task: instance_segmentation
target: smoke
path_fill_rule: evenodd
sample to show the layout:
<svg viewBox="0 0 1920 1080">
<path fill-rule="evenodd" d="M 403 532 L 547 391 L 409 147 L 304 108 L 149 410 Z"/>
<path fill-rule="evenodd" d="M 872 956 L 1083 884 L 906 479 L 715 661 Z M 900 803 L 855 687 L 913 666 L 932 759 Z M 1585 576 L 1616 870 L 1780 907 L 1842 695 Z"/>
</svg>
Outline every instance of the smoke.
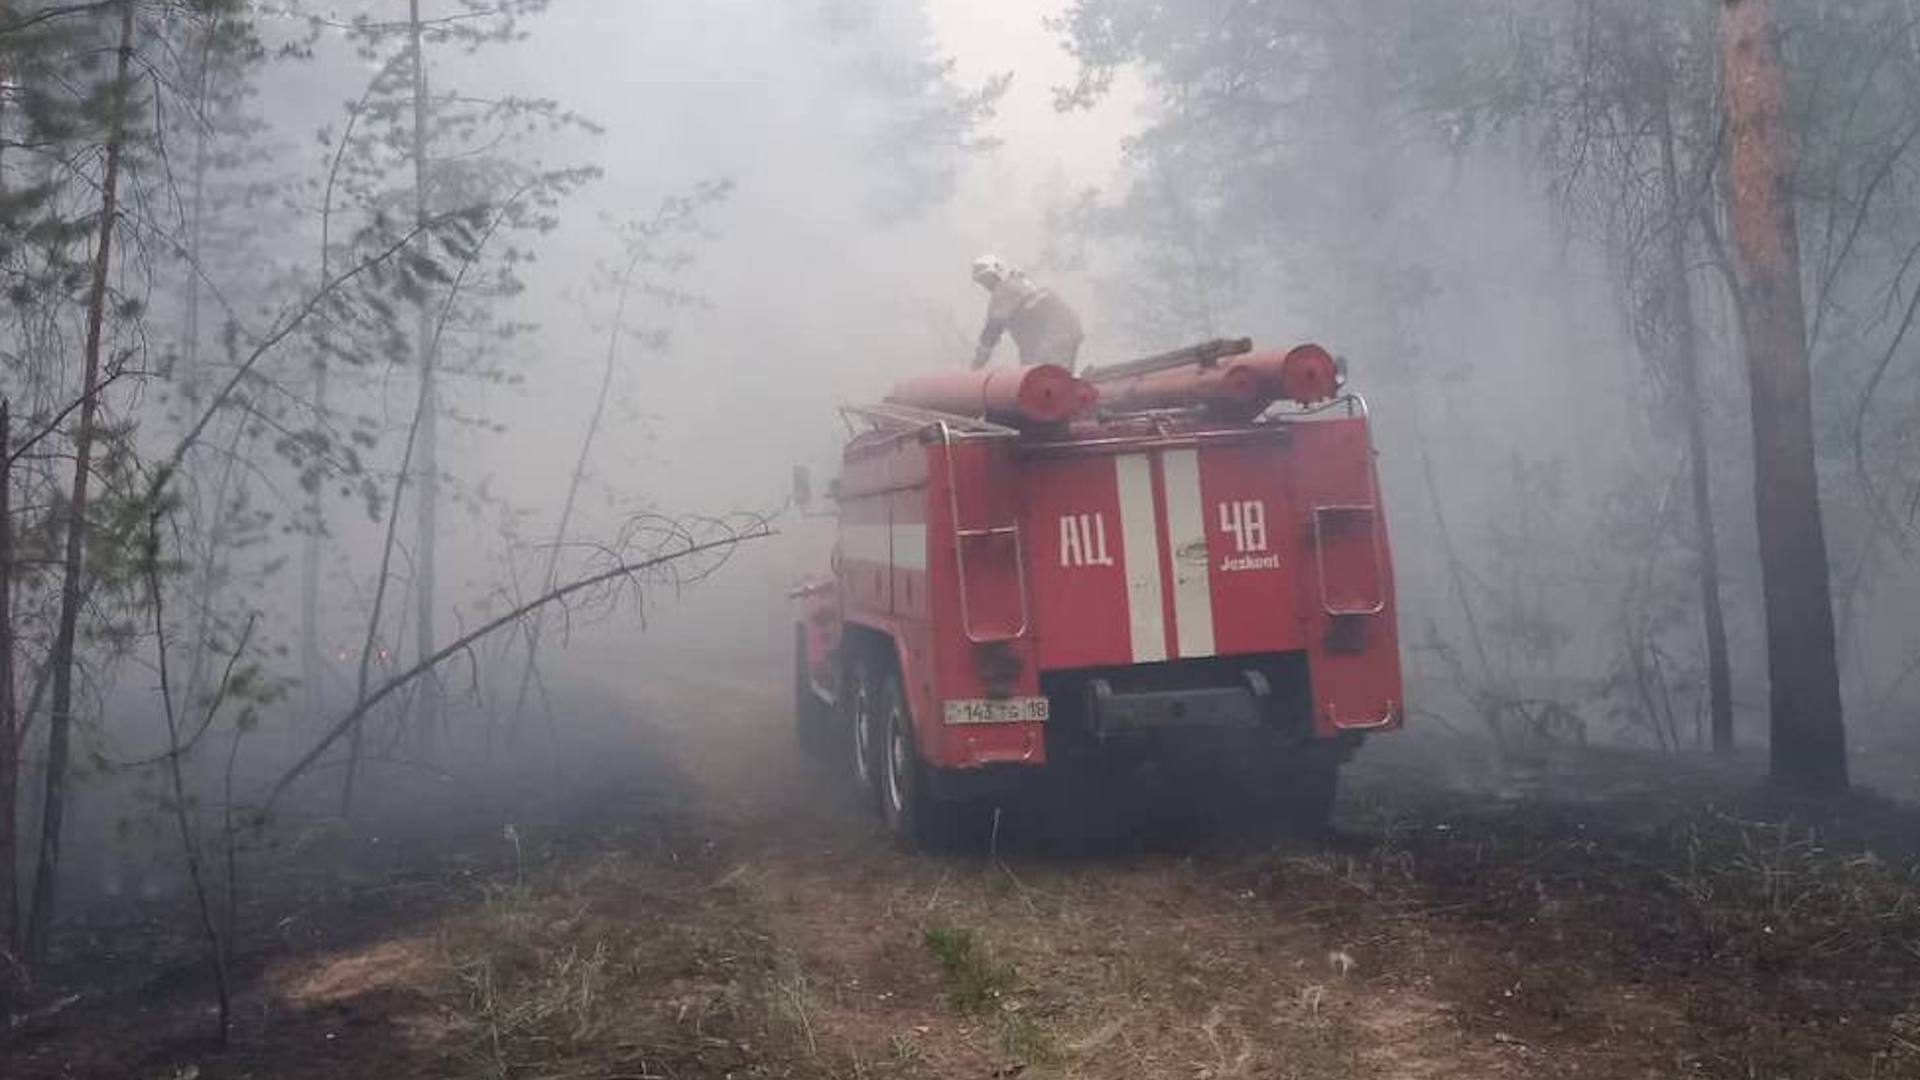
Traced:
<svg viewBox="0 0 1920 1080">
<path fill-rule="evenodd" d="M 1206 136 L 1180 69 L 1125 63 L 1092 107 L 1061 111 L 1055 96 L 1082 76 L 1056 5 L 958 0 L 712 0 L 676 4 L 556 3 L 485 46 L 436 42 L 431 83 L 449 101 L 529 110 L 509 139 L 477 148 L 436 197 L 457 204 L 469 185 L 584 167 L 577 186 L 529 197 L 525 227 L 485 238 L 474 276 L 489 335 L 453 319 L 443 395 L 440 637 L 447 640 L 535 591 L 612 347 L 610 393 L 559 559 L 563 578 L 594 564 L 635 515 L 768 514 L 781 534 L 737 552 L 721 574 L 550 628 L 547 648 L 784 669 L 789 584 L 826 566 L 832 524 L 787 505 L 793 467 L 832 476 L 845 433 L 837 408 L 877 398 L 902 377 L 965 363 L 985 305 L 966 268 L 988 251 L 1026 267 L 1083 313 L 1092 363 L 1230 333 L 1278 347 L 1317 340 L 1343 355 L 1374 413 L 1415 703 L 1467 725 L 1476 723 L 1460 670 L 1575 704 L 1600 732 L 1624 727 L 1606 700 L 1621 650 L 1623 595 L 1651 557 L 1685 581 L 1669 403 L 1649 392 L 1603 240 L 1570 227 L 1522 139 L 1489 139 L 1470 148 L 1427 120 L 1340 105 L 1288 110 L 1283 152 Z M 227 356 L 315 280 L 324 208 L 333 245 L 406 218 L 404 140 L 366 135 L 406 120 L 375 92 L 406 71 L 404 44 L 364 30 L 392 5 L 352 4 L 327 17 L 260 8 L 268 55 L 245 98 L 252 156 L 232 167 L 238 220 L 203 265 L 220 293 Z M 350 689 L 382 558 L 398 458 L 415 396 L 412 360 L 343 333 L 336 337 L 335 432 L 363 458 L 360 474 L 323 479 L 322 645 L 332 705 Z M 259 611 L 274 678 L 296 678 L 302 490 L 313 477 L 286 467 L 304 433 L 274 429 L 264 406 L 241 473 L 247 501 L 273 521 L 218 577 L 223 612 Z M 1752 521 L 1739 371 L 1730 350 L 1707 350 L 1716 517 Z M 1727 529 L 1723 563 L 1744 737 L 1758 734 L 1761 618 L 1751 530 Z M 152 753 L 152 672 L 137 661 L 101 673 L 104 763 Z M 719 183 L 727 190 L 659 251 L 625 311 L 607 281 L 628 255 L 627 232 L 674 200 Z M 1849 673 L 1856 698 L 1910 656 L 1912 573 L 1894 574 Z M 457 711 L 498 708 L 498 681 L 519 667 L 502 640 L 447 674 Z M 285 695 L 242 770 L 297 752 L 314 730 Z M 398 602 L 373 636 L 375 674 L 403 670 L 413 653 L 410 605 Z M 307 409 L 306 354 L 290 351 L 261 372 L 290 412 Z M 404 590 L 421 556 L 402 528 L 392 578 Z M 329 172 L 350 129 L 369 140 L 363 164 Z M 1732 339 L 1730 309 L 1706 305 L 1712 340 Z M 164 404 L 175 427 L 205 402 L 182 394 Z M 81 824 L 104 832 L 124 791 Z M 1697 680 L 1680 679 L 1682 713 L 1699 709 Z M 182 302 L 157 288 L 159 313 Z"/>
</svg>

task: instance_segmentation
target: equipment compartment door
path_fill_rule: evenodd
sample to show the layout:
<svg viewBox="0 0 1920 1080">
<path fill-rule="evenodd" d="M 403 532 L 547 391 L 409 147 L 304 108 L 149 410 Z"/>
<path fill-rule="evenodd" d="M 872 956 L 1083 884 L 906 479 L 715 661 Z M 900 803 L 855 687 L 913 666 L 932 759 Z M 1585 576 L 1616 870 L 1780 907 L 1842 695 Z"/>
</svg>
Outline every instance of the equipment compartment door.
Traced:
<svg viewBox="0 0 1920 1080">
<path fill-rule="evenodd" d="M 1199 500 L 1205 534 L 1210 607 L 1212 654 L 1237 655 L 1294 651 L 1304 647 L 1304 634 L 1295 602 L 1296 560 L 1303 557 L 1296 532 L 1290 528 L 1294 512 L 1284 470 L 1287 447 L 1264 442 L 1212 446 L 1199 451 Z M 1181 451 L 1167 453 L 1170 508 L 1182 501 L 1173 495 L 1186 483 L 1176 460 Z M 1203 655 L 1196 650 L 1182 655 Z"/>
<path fill-rule="evenodd" d="M 1027 461 L 1021 470 L 1028 578 L 1032 583 L 1035 641 L 1042 670 L 1120 665 L 1164 655 L 1157 546 L 1147 456 L 1087 456 Z"/>
</svg>

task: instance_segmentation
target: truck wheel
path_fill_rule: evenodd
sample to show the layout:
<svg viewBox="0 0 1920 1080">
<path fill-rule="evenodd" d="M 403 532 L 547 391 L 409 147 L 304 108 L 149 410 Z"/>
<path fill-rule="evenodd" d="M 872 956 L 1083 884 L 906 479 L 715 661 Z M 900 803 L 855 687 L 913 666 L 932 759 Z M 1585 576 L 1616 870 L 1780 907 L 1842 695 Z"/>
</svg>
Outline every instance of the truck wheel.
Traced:
<svg viewBox="0 0 1920 1080">
<path fill-rule="evenodd" d="M 796 733 L 801 750 L 817 758 L 829 757 L 832 744 L 832 711 L 814 691 L 808 660 L 805 626 L 795 625 L 795 717 Z"/>
<path fill-rule="evenodd" d="M 884 818 L 897 843 L 910 850 L 927 846 L 940 808 L 927 793 L 912 722 L 898 676 L 890 672 L 883 679 L 877 699 L 880 730 L 885 733 L 882 748 L 881 803 Z"/>
<path fill-rule="evenodd" d="M 880 736 L 884 719 L 878 712 L 880 688 L 876 662 L 872 657 L 864 656 L 856 660 L 847 687 L 847 714 L 846 747 L 857 796 L 870 806 L 879 794 Z"/>
</svg>

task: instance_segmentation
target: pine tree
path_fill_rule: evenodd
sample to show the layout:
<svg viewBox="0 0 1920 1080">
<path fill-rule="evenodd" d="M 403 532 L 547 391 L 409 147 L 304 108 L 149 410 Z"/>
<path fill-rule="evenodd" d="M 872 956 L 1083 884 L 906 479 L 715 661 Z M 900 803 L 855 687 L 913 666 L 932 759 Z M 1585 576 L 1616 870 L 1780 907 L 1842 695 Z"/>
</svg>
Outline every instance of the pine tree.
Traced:
<svg viewBox="0 0 1920 1080">
<path fill-rule="evenodd" d="M 1795 204 L 1790 194 L 1791 133 L 1786 82 L 1771 0 L 1725 0 L 1722 16 L 1725 97 L 1731 153 L 1732 218 L 1750 382 L 1760 552 L 1766 611 L 1773 779 L 1785 786 L 1822 795 L 1846 789 L 1848 776 L 1826 543 L 1815 466 L 1811 383 Z"/>
<path fill-rule="evenodd" d="M 379 66 L 341 141 L 337 165 L 339 190 L 360 202 L 362 214 L 405 216 L 418 228 L 440 215 L 459 211 L 501 211 L 488 233 L 495 249 L 472 254 L 497 258 L 490 272 L 424 284 L 408 298 L 412 319 L 402 346 L 400 334 L 386 337 L 415 368 L 418 390 L 408 483 L 414 512 L 412 618 L 416 656 L 430 655 L 437 646 L 439 517 L 441 502 L 440 431 L 448 376 L 499 378 L 500 370 L 485 349 L 527 329 L 492 315 L 489 303 L 519 290 L 516 268 L 526 255 L 515 238 L 551 229 L 553 208 L 562 196 L 598 174 L 593 169 L 538 169 L 516 156 L 521 143 L 535 133 L 568 127 L 592 131 L 591 123 L 548 100 L 485 98 L 434 87 L 430 65 L 436 48 L 475 52 L 519 39 L 523 20 L 546 9 L 548 0 L 518 0 L 479 7 L 460 0 L 440 9 L 410 0 L 404 18 L 386 22 L 363 14 L 346 27 L 362 58 Z M 430 757 L 445 724 L 438 682 L 428 677 L 413 703 L 411 734 L 416 752 Z M 302 653 L 316 653 L 317 592 L 309 592 Z M 395 169 L 385 149 L 406 147 L 405 167 Z M 457 353 L 448 346 L 454 328 L 464 343 Z"/>
</svg>

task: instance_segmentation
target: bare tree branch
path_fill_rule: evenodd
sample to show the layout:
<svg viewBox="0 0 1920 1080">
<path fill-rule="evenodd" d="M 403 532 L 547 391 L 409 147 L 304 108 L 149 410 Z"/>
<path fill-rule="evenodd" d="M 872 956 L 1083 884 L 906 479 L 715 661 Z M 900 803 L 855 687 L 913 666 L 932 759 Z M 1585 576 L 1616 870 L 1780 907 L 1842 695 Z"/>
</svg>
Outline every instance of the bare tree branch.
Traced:
<svg viewBox="0 0 1920 1080">
<path fill-rule="evenodd" d="M 586 590 L 623 578 L 633 579 L 638 575 L 699 554 L 731 549 L 744 542 L 773 536 L 773 530 L 762 521 L 755 528 L 678 548 L 597 572 L 545 593 L 485 623 L 438 650 L 368 694 L 328 730 L 316 744 L 282 774 L 274 784 L 262 806 L 263 814 L 342 737 L 348 734 L 380 702 L 427 673 L 452 656 L 463 653 L 469 646 L 537 611 Z"/>
</svg>

